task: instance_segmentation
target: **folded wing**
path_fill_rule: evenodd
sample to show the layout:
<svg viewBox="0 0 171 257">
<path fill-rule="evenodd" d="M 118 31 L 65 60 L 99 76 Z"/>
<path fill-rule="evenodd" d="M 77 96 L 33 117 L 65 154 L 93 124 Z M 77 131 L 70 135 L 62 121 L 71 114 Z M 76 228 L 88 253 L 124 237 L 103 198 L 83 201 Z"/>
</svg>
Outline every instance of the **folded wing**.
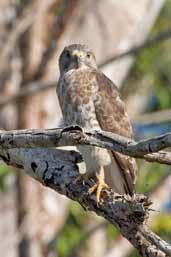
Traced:
<svg viewBox="0 0 171 257">
<path fill-rule="evenodd" d="M 100 128 L 103 130 L 115 133 L 124 136 L 128 138 L 132 138 L 133 136 L 131 124 L 123 102 L 120 98 L 117 88 L 110 79 L 108 79 L 102 72 L 94 71 L 96 87 L 98 92 L 94 97 L 94 103 L 96 115 Z M 109 151 L 111 156 L 111 164 L 105 167 L 105 178 L 107 183 L 112 187 L 115 192 L 122 194 L 126 193 L 131 195 L 133 194 L 137 168 L 135 159 L 117 152 Z"/>
</svg>

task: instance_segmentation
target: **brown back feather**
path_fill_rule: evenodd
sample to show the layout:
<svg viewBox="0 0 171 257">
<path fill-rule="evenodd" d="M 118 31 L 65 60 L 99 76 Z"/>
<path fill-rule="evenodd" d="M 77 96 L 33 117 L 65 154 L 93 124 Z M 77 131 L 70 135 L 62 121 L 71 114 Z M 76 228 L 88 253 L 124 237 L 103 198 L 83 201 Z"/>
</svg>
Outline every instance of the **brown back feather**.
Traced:
<svg viewBox="0 0 171 257">
<path fill-rule="evenodd" d="M 111 80 L 106 77 L 103 73 L 96 71 L 95 73 L 98 90 L 97 98 L 95 98 L 94 102 L 95 106 L 96 116 L 100 126 L 103 130 L 115 133 L 124 136 L 128 138 L 132 138 L 133 136 L 132 127 L 123 102 L 120 98 L 117 87 L 113 83 Z M 120 175 L 124 183 L 123 187 L 125 193 L 132 195 L 133 194 L 136 175 L 136 171 L 137 169 L 135 159 L 129 157 L 117 152 L 112 152 L 112 156 L 113 156 L 116 162 L 119 169 Z M 114 183 L 116 184 L 118 178 L 113 175 Z"/>
</svg>

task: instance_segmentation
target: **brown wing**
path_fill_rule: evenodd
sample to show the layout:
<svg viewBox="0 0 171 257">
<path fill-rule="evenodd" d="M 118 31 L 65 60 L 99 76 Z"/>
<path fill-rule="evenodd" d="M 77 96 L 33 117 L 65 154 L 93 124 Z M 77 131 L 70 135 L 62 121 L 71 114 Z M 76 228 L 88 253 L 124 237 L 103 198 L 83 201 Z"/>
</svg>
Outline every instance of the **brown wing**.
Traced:
<svg viewBox="0 0 171 257">
<path fill-rule="evenodd" d="M 117 88 L 110 79 L 107 78 L 103 73 L 96 71 L 95 74 L 98 91 L 97 98 L 96 96 L 94 101 L 96 116 L 100 126 L 102 130 L 109 131 L 129 138 L 133 137 L 132 127 L 128 116 L 126 112 L 125 107 L 123 102 L 120 98 Z M 135 159 L 124 155 L 117 152 L 111 152 L 114 159 L 111 165 L 106 172 L 107 176 L 107 181 L 113 189 L 119 193 L 125 193 L 132 194 L 135 182 L 136 172 L 136 164 Z"/>
</svg>

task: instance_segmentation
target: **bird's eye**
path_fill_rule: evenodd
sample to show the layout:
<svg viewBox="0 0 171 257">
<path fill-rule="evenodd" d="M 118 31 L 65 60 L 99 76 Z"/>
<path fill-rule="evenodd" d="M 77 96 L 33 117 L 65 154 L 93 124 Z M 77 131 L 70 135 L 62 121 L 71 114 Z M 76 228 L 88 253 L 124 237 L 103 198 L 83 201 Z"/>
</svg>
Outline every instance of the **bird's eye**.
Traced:
<svg viewBox="0 0 171 257">
<path fill-rule="evenodd" d="M 66 57 L 69 58 L 70 58 L 70 52 L 68 50 L 66 53 Z"/>
<path fill-rule="evenodd" d="M 91 56 L 91 54 L 89 53 L 87 53 L 87 58 L 90 58 Z"/>
</svg>

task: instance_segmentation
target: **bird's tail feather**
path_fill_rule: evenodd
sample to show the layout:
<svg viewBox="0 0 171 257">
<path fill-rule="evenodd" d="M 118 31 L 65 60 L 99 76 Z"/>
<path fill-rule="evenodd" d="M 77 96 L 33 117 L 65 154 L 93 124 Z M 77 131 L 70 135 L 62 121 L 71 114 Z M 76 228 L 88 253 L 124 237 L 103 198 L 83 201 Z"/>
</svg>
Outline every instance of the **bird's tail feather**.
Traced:
<svg viewBox="0 0 171 257">
<path fill-rule="evenodd" d="M 110 152 L 111 157 L 111 161 L 110 165 L 106 166 L 105 169 L 105 179 L 107 184 L 116 192 L 120 194 L 126 194 L 133 195 L 134 191 L 135 177 L 136 169 L 136 165 L 135 160 L 131 158 L 116 152 Z"/>
</svg>

